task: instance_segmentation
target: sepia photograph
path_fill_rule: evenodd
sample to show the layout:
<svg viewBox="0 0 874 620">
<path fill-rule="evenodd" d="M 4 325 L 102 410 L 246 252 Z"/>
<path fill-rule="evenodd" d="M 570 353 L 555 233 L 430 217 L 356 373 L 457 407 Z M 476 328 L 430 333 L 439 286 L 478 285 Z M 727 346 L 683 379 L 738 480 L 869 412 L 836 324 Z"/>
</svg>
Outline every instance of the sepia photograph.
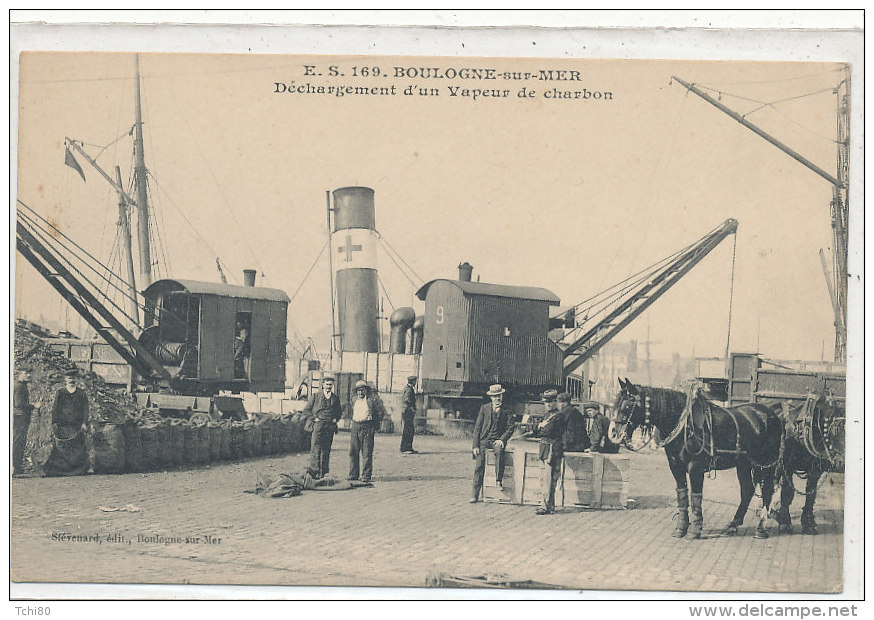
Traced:
<svg viewBox="0 0 874 620">
<path fill-rule="evenodd" d="M 584 37 L 571 39 L 572 55 L 530 43 L 525 53 L 495 53 L 485 44 L 446 54 L 310 46 L 295 53 L 176 51 L 157 45 L 23 50 L 14 60 L 10 249 L 10 584 L 12 596 L 39 597 L 39 584 L 100 585 L 213 586 L 193 599 L 233 586 L 376 588 L 378 596 L 427 597 L 471 589 L 487 599 L 508 593 L 570 595 L 857 595 L 863 531 L 861 108 L 861 33 L 847 57 L 771 59 L 587 53 Z"/>
</svg>

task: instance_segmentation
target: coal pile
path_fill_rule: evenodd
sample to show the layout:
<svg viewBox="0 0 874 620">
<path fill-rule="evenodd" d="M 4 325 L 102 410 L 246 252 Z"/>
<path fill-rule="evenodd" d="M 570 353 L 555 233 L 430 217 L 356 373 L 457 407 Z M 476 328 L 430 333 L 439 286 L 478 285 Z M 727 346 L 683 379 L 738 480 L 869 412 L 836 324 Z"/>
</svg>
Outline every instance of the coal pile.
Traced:
<svg viewBox="0 0 874 620">
<path fill-rule="evenodd" d="M 89 403 L 89 431 L 85 440 L 93 473 L 119 473 L 162 470 L 261 455 L 308 450 L 310 437 L 303 430 L 303 421 L 300 416 L 261 414 L 256 419 L 242 422 L 212 419 L 208 414 L 196 413 L 189 419 L 165 418 L 155 409 L 141 407 L 131 395 L 109 387 L 99 375 L 80 368 L 61 353 L 53 350 L 39 336 L 16 326 L 14 345 L 14 373 L 27 369 L 31 374 L 29 389 L 31 404 L 40 405 L 33 413 L 27 439 L 26 456 L 37 470 L 46 462 L 52 447 L 51 415 L 55 394 L 64 384 L 65 373 L 71 370 L 77 371 L 77 382 L 87 395 Z"/>
</svg>

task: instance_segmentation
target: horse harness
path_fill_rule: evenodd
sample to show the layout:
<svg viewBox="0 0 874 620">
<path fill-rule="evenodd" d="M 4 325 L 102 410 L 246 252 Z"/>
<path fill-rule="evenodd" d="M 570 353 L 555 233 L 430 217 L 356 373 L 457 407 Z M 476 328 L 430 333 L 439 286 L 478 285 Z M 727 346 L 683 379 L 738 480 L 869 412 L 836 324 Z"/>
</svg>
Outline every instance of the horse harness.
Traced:
<svg viewBox="0 0 874 620">
<path fill-rule="evenodd" d="M 821 397 L 817 392 L 809 391 L 805 402 L 802 406 L 803 414 L 792 420 L 787 420 L 792 426 L 788 430 L 813 458 L 826 463 L 833 468 L 840 468 L 843 464 L 843 456 L 836 453 L 832 437 L 835 432 L 840 432 L 840 427 L 845 425 L 846 417 L 835 415 L 826 415 L 823 411 L 817 412 L 817 404 Z M 832 411 L 834 408 L 834 395 L 830 392 L 827 403 Z M 817 445 L 815 431 L 819 432 L 820 445 Z"/>
<path fill-rule="evenodd" d="M 675 428 L 663 443 L 667 445 L 683 434 L 683 448 L 693 456 L 697 456 L 705 452 L 710 458 L 710 464 L 709 471 L 713 472 L 717 470 L 717 458 L 721 454 L 744 456 L 755 466 L 761 469 L 771 467 L 781 460 L 783 451 L 782 441 L 779 456 L 771 463 L 760 463 L 751 458 L 746 450 L 742 449 L 740 442 L 740 427 L 734 412 L 727 408 L 719 407 L 706 398 L 694 398 L 690 395 L 687 399 L 687 403 Z M 733 423 L 735 428 L 735 449 L 717 448 L 714 440 L 713 411 L 714 407 L 720 409 L 726 413 Z M 692 409 L 699 400 L 703 401 L 703 422 L 701 428 L 700 435 L 696 432 Z M 700 447 L 694 448 L 694 443 Z M 709 443 L 708 440 L 708 426 L 709 428 Z M 767 417 L 764 422 L 767 426 Z"/>
</svg>

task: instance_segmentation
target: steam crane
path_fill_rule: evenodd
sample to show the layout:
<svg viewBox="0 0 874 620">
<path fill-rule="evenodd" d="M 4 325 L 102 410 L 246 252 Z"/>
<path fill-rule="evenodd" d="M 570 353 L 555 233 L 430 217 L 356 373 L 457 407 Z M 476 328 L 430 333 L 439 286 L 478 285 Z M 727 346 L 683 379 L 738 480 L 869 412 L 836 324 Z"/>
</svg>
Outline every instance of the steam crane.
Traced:
<svg viewBox="0 0 874 620">
<path fill-rule="evenodd" d="M 718 227 L 693 244 L 684 248 L 643 271 L 614 286 L 598 295 L 575 306 L 576 326 L 557 343 L 564 353 L 563 369 L 565 377 L 573 372 L 675 284 L 728 236 L 736 233 L 738 222 L 734 219 L 727 219 Z M 569 337 L 574 338 L 569 342 L 565 342 Z M 582 310 L 583 319 L 578 318 Z"/>
<path fill-rule="evenodd" d="M 672 78 L 688 90 L 709 103 L 781 150 L 831 184 L 833 189 L 833 198 L 830 206 L 833 238 L 833 269 L 829 270 L 822 252 L 820 254 L 834 314 L 835 336 L 834 358 L 836 362 L 846 362 L 847 324 L 847 278 L 848 244 L 849 130 L 849 105 L 850 83 L 849 69 L 845 68 L 847 75 L 833 90 L 837 98 L 837 167 L 836 176 L 829 173 L 749 121 L 743 116 L 732 110 L 697 87 L 675 76 Z"/>
<path fill-rule="evenodd" d="M 218 258 L 216 264 L 222 283 L 163 278 L 153 282 L 149 237 L 148 176 L 143 150 L 142 113 L 137 62 L 136 122 L 128 134 L 134 137 L 134 172 L 135 198 L 125 191 L 118 166 L 113 179 L 84 149 L 80 140 L 65 139 L 65 164 L 86 178 L 73 153 L 85 159 L 119 194 L 119 224 L 126 252 L 122 262 L 124 275 L 118 275 L 22 200 L 17 200 L 16 247 L 21 256 L 70 304 L 114 351 L 117 356 L 132 367 L 131 386 L 145 405 L 169 411 L 183 411 L 215 407 L 241 412 L 243 402 L 237 397 L 219 396 L 220 392 L 283 391 L 285 378 L 285 351 L 288 297 L 283 291 L 255 286 L 255 272 L 244 272 L 244 286 L 228 285 Z M 140 292 L 135 283 L 129 209 L 137 209 Z"/>
</svg>

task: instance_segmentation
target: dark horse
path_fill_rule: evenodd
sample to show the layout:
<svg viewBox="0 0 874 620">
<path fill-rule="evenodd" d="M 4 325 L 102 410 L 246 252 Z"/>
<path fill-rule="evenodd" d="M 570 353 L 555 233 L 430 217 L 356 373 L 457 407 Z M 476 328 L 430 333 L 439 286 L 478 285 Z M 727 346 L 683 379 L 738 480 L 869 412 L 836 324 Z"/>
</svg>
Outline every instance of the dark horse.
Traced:
<svg viewBox="0 0 874 620">
<path fill-rule="evenodd" d="M 707 471 L 735 468 L 740 486 L 740 503 L 733 519 L 726 529 L 727 533 L 736 533 L 744 518 L 755 490 L 755 484 L 761 484 L 763 507 L 769 507 L 773 495 L 775 472 L 781 449 L 782 423 L 777 414 L 768 406 L 753 403 L 727 408 L 720 407 L 707 400 L 701 393 L 703 385 L 699 382 L 691 387 L 689 397 L 680 391 L 634 385 L 628 380 L 620 380 L 621 389 L 614 406 L 616 426 L 625 427 L 626 437 L 639 425 L 654 425 L 665 439 L 663 445 L 676 485 L 678 512 L 674 537 L 684 537 L 688 531 L 693 538 L 700 538 L 703 527 L 702 497 L 704 476 Z M 762 509 L 755 537 L 764 538 L 768 535 L 764 524 L 769 511 Z M 688 513 L 690 498 L 692 517 L 691 528 Z M 691 497 L 687 487 L 687 474 L 691 490 Z"/>
<path fill-rule="evenodd" d="M 795 494 L 794 476 L 806 478 L 805 501 L 801 516 L 802 534 L 817 534 L 813 511 L 819 479 L 824 472 L 843 472 L 845 464 L 845 411 L 838 407 L 832 394 L 810 391 L 804 404 L 794 407 L 784 404 L 782 415 L 785 425 L 783 456 L 778 472 L 781 488 L 780 509 L 774 514 L 781 532 L 792 532 L 789 509 Z"/>
</svg>

